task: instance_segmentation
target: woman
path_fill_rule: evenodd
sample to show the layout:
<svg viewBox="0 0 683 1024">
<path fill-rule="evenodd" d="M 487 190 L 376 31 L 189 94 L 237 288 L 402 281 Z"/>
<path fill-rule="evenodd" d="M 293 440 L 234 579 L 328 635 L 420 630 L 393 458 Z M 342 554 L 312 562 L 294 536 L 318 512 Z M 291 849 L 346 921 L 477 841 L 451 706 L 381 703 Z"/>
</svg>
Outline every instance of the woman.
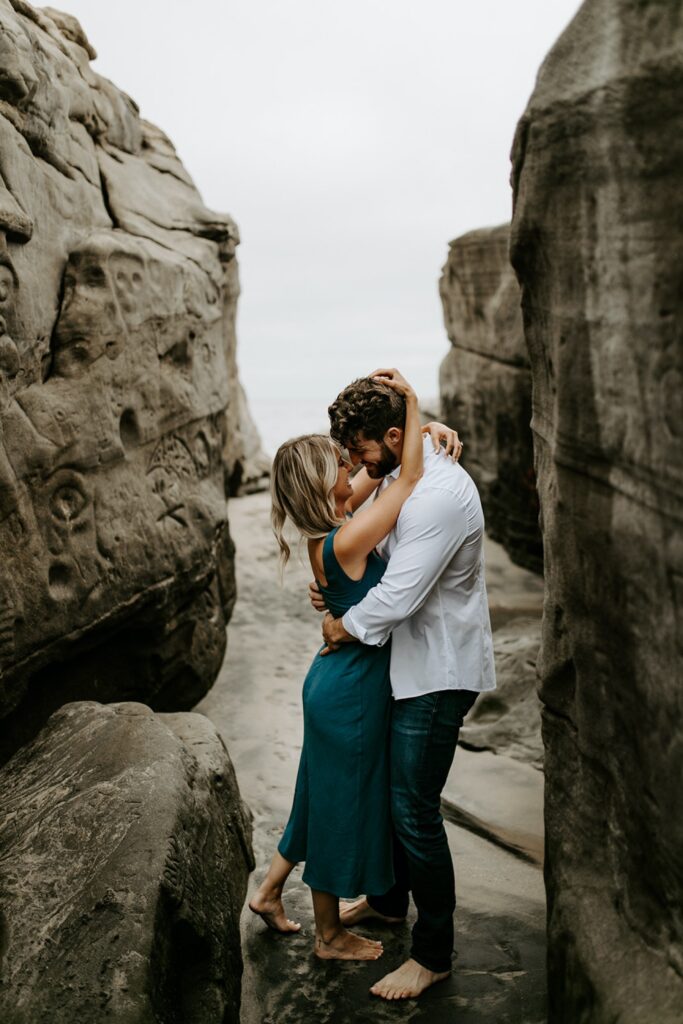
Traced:
<svg viewBox="0 0 683 1024">
<path fill-rule="evenodd" d="M 284 883 L 297 862 L 306 861 L 303 880 L 311 887 L 315 919 L 315 954 L 321 959 L 374 960 L 382 954 L 382 944 L 344 929 L 339 919 L 339 897 L 386 891 L 393 885 L 387 743 L 390 709 L 389 648 L 347 644 L 331 657 L 316 656 L 304 682 L 304 740 L 291 814 L 267 875 L 248 906 L 272 928 L 285 934 L 301 928 L 286 917 L 281 898 Z M 300 437 L 281 445 L 274 462 L 272 480 L 273 526 L 285 564 L 290 553 L 282 532 L 287 517 L 307 539 L 310 564 L 331 612 L 339 617 L 380 581 L 386 565 L 373 549 L 393 528 L 404 503 L 422 475 L 423 447 L 416 393 L 397 371 L 381 370 L 372 375 L 405 397 L 406 415 L 400 475 L 369 507 L 350 517 L 379 484 L 363 470 L 350 482 L 350 465 L 330 438 L 316 435 Z M 437 450 L 442 433 L 448 437 L 451 451 L 456 445 L 455 435 L 439 424 L 428 425 Z"/>
</svg>

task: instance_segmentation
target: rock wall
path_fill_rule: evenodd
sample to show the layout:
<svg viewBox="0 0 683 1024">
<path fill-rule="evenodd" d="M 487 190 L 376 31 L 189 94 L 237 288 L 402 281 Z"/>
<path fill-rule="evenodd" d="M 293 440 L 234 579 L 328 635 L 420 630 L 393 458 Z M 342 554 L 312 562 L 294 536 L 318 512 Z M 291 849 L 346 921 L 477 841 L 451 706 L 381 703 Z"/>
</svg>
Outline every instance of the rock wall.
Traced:
<svg viewBox="0 0 683 1024">
<path fill-rule="evenodd" d="M 545 61 L 514 141 L 512 258 L 521 284 L 525 328 L 534 380 L 533 426 L 544 541 L 546 592 L 540 669 L 546 755 L 546 877 L 549 905 L 550 1021 L 571 1024 L 679 1024 L 683 1008 L 683 708 L 683 346 L 683 7 L 658 0 L 587 0 Z"/>
<path fill-rule="evenodd" d="M 21 750 L 0 771 L 3 812 L 0 824 L 0 1016 L 5 1024 L 24 1024 L 45 1019 L 57 1024 L 106 1020 L 136 1024 L 152 1021 L 177 1021 L 186 1024 L 238 1024 L 241 965 L 239 918 L 252 865 L 250 816 L 242 804 L 230 758 L 210 722 L 199 714 L 156 715 L 142 704 L 81 702 L 67 705 L 55 713 L 36 739 Z"/>
<path fill-rule="evenodd" d="M 235 249 L 239 239 L 233 220 L 207 210 L 165 134 L 139 117 L 136 103 L 89 67 L 94 52 L 76 19 L 48 8 L 34 9 L 22 0 L 0 0 L 0 651 L 0 760 L 32 735 L 53 709 L 70 698 L 139 699 L 159 709 L 190 708 L 213 682 L 224 653 L 226 623 L 234 597 L 232 548 L 226 517 L 226 492 L 250 476 L 244 448 L 244 404 L 236 371 L 234 318 L 239 286 Z"/>
<path fill-rule="evenodd" d="M 542 544 L 538 523 L 538 502 L 535 484 L 531 429 L 531 377 L 522 323 L 519 288 L 508 257 L 509 225 L 469 232 L 450 243 L 449 253 L 439 284 L 446 329 L 453 347 L 440 366 L 441 414 L 445 421 L 456 425 L 464 442 L 462 462 L 475 480 L 481 493 L 489 536 L 503 544 L 516 564 L 542 573 Z"/>
</svg>

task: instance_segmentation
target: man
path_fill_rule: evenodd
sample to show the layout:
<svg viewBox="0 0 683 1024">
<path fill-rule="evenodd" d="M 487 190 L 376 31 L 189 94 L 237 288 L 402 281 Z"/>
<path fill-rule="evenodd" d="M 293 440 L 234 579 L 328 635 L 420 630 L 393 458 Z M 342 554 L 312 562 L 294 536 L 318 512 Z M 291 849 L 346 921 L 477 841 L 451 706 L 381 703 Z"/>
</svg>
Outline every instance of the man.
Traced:
<svg viewBox="0 0 683 1024">
<path fill-rule="evenodd" d="M 394 699 L 391 732 L 391 807 L 395 833 L 394 852 L 395 885 L 387 894 L 372 894 L 346 908 L 341 918 L 348 926 L 370 917 L 392 923 L 404 920 L 411 891 L 417 910 L 410 959 L 371 988 L 371 992 L 386 999 L 413 998 L 451 972 L 455 886 L 452 860 L 440 811 L 440 797 L 452 764 L 460 726 L 480 691 L 495 689 L 494 661 L 483 565 L 484 518 L 476 486 L 461 466 L 435 452 L 429 440 L 425 441 L 424 475 L 404 505 L 396 525 L 379 552 L 389 561 L 382 581 L 338 621 L 327 613 L 322 630 L 329 647 L 356 640 L 378 646 L 392 638 L 390 675 Z M 402 397 L 374 379 L 357 379 L 343 391 L 329 408 L 332 438 L 347 448 L 353 464 L 362 464 L 372 478 L 382 478 L 380 490 L 395 481 L 401 462 L 405 408 Z M 313 583 L 310 597 L 320 609 L 320 596 Z"/>
</svg>

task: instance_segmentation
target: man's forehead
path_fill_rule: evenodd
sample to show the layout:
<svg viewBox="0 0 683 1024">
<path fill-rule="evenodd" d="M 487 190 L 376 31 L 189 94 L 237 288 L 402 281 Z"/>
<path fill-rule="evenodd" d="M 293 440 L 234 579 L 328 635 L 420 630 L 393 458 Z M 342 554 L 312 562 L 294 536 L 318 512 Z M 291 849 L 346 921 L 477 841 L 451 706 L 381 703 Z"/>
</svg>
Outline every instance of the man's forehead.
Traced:
<svg viewBox="0 0 683 1024">
<path fill-rule="evenodd" d="M 370 447 L 376 444 L 376 442 L 368 439 L 361 433 L 348 440 L 346 444 L 347 450 L 355 452 L 362 452 L 366 450 Z"/>
</svg>

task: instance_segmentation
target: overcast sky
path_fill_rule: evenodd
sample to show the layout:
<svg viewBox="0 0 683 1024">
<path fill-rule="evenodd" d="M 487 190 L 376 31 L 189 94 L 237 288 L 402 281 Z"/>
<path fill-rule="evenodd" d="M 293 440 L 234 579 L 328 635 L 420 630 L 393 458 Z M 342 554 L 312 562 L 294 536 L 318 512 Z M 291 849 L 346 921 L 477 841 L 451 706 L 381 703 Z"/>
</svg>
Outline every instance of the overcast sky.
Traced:
<svg viewBox="0 0 683 1024">
<path fill-rule="evenodd" d="M 424 397 L 436 395 L 438 366 L 448 349 L 436 285 L 449 240 L 468 230 L 510 219 L 509 153 L 516 122 L 523 112 L 542 58 L 579 7 L 579 0 L 334 0 L 138 0 L 62 0 L 54 3 L 78 17 L 99 56 L 93 67 L 133 97 L 146 117 L 168 133 L 209 207 L 232 215 L 239 225 L 242 292 L 238 317 L 239 359 L 242 377 L 271 449 L 275 442 L 273 410 L 295 409 L 296 429 L 316 429 L 324 419 L 324 408 L 346 382 L 381 365 L 399 365 Z M 292 413 L 281 412 L 283 437 L 291 433 Z M 309 421 L 319 404 L 323 416 Z"/>
</svg>

